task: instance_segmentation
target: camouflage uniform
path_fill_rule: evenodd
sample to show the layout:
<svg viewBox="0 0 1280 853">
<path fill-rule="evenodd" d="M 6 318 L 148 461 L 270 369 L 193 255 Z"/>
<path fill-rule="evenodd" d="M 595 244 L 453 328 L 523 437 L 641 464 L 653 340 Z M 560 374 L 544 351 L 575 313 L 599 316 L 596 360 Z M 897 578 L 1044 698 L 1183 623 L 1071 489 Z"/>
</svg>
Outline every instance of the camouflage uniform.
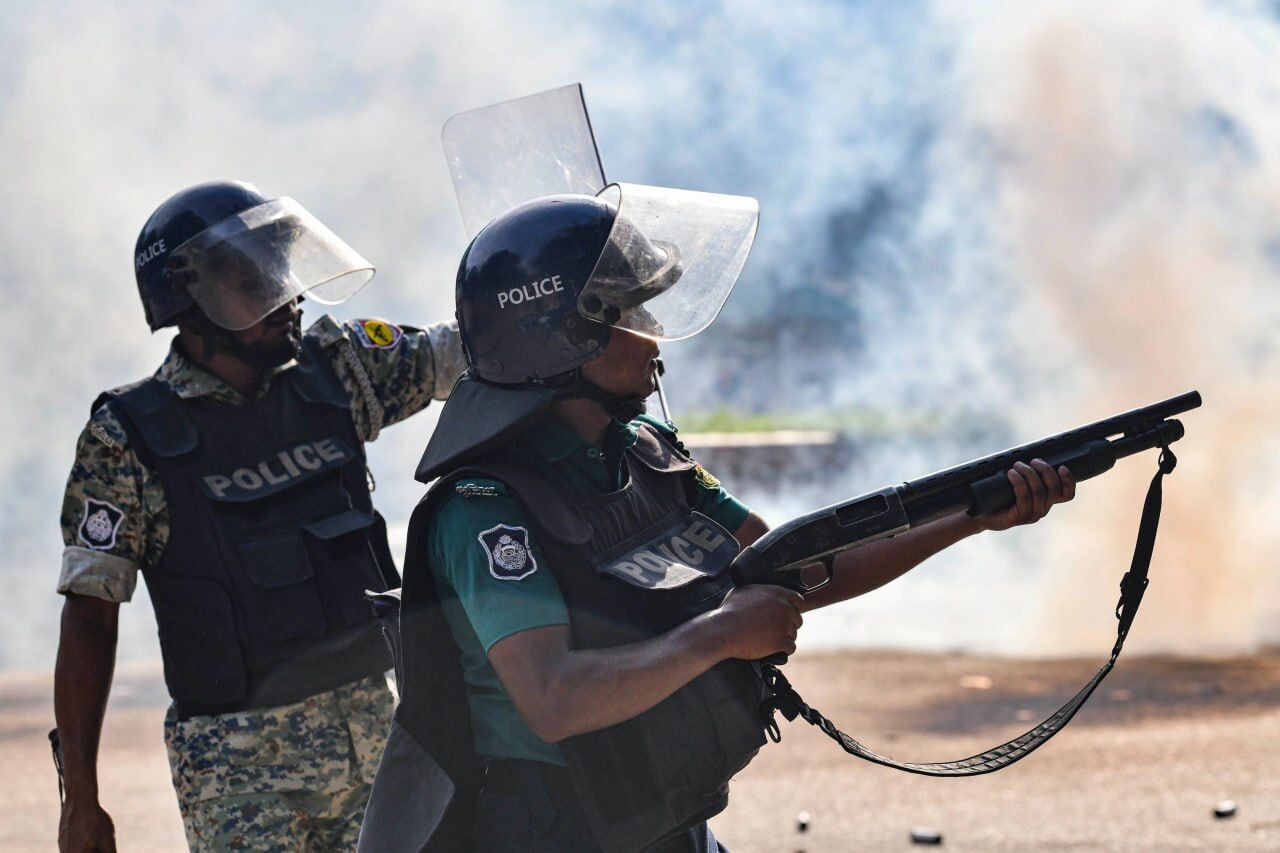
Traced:
<svg viewBox="0 0 1280 853">
<path fill-rule="evenodd" d="M 164 723 L 166 745 L 188 842 L 192 850 L 355 850 L 361 819 L 393 711 L 393 700 L 384 677 L 374 677 L 340 687 L 289 706 L 178 720 L 172 705 Z"/>
<path fill-rule="evenodd" d="M 353 849 L 370 782 L 392 712 L 392 697 L 383 678 L 355 682 L 288 706 L 178 721 L 171 708 L 164 734 L 188 839 L 192 849 Z M 140 462 L 109 406 L 96 409 L 80 437 L 63 501 L 61 523 L 65 547 L 58 590 L 121 603 L 132 599 L 140 568 L 157 564 L 169 537 L 168 509 L 159 479 Z M 455 328 L 441 325 L 422 330 L 367 320 L 340 324 L 326 314 L 307 330 L 332 355 L 335 371 L 352 396 L 351 413 L 360 439 L 372 442 L 381 428 L 421 411 L 432 399 L 444 399 L 465 366 Z M 248 402 L 240 393 L 196 365 L 174 346 L 156 374 L 182 398 L 202 397 L 234 406 Z M 273 377 L 287 366 L 272 371 L 257 394 L 264 395 Z"/>
</svg>

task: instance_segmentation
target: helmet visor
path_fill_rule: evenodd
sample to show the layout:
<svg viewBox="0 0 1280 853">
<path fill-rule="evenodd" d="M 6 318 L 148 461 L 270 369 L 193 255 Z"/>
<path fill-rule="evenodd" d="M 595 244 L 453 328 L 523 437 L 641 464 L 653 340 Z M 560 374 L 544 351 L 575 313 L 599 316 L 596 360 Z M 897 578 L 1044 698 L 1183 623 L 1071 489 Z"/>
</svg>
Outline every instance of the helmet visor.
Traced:
<svg viewBox="0 0 1280 853">
<path fill-rule="evenodd" d="M 618 209 L 609 238 L 578 301 L 579 312 L 594 320 L 661 340 L 678 340 L 697 334 L 715 319 L 736 282 L 747 259 L 758 226 L 758 203 L 754 198 L 626 184 L 611 184 L 597 195 Z"/>
<path fill-rule="evenodd" d="M 291 198 L 283 197 L 255 206 L 209 227 L 175 249 L 168 261 L 198 306 L 215 324 L 232 331 L 247 329 L 284 304 L 304 295 L 324 304 L 338 304 L 357 292 L 375 273 L 372 265 Z"/>
<path fill-rule="evenodd" d="M 535 198 L 563 194 L 595 195 L 606 183 L 580 84 L 574 84 L 454 115 L 446 123 L 442 132 L 442 142 L 468 238 L 473 237 L 490 221 L 510 209 Z"/>
</svg>

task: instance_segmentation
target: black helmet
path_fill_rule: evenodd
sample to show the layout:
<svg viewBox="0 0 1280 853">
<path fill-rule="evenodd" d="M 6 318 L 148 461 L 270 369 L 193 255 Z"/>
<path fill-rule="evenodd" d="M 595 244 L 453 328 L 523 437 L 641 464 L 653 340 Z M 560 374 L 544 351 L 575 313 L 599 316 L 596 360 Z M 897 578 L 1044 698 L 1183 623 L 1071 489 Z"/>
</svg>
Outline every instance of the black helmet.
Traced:
<svg viewBox="0 0 1280 853">
<path fill-rule="evenodd" d="M 658 339 L 675 340 L 694 335 L 714 319 L 737 279 L 755 235 L 759 207 L 754 199 L 614 183 L 595 196 L 563 195 L 542 197 L 511 209 L 486 225 L 467 248 L 458 271 L 456 297 L 460 335 L 470 368 L 451 392 L 418 470 L 417 478 L 426 481 L 489 447 L 497 446 L 560 399 L 587 398 L 600 402 L 615 417 L 627 418 L 644 409 L 642 399 L 617 396 L 589 382 L 578 369 L 602 354 L 614 327 Z"/>
<path fill-rule="evenodd" d="M 471 369 L 479 379 L 502 384 L 538 383 L 574 369 L 597 357 L 610 340 L 610 326 L 585 317 L 578 311 L 578 300 L 606 244 L 618 209 L 591 196 L 564 195 L 541 198 L 518 206 L 491 222 L 477 234 L 463 255 L 457 276 L 456 302 L 460 336 Z"/>
<path fill-rule="evenodd" d="M 135 276 L 147 321 L 152 331 L 175 323 L 177 316 L 193 305 L 194 301 L 180 277 L 175 277 L 168 261 L 173 250 L 216 223 L 268 201 L 252 183 L 221 181 L 199 184 L 180 191 L 161 204 L 150 216 L 140 232 L 135 249 Z"/>
<path fill-rule="evenodd" d="M 232 331 L 248 328 L 281 306 L 306 294 L 308 298 L 331 305 L 347 299 L 373 276 L 373 266 L 291 198 L 266 199 L 252 184 L 237 182 L 212 182 L 191 187 L 166 200 L 149 218 L 139 237 L 135 254 L 135 274 L 148 322 L 153 331 L 176 322 L 178 316 L 195 304 L 215 326 Z"/>
</svg>

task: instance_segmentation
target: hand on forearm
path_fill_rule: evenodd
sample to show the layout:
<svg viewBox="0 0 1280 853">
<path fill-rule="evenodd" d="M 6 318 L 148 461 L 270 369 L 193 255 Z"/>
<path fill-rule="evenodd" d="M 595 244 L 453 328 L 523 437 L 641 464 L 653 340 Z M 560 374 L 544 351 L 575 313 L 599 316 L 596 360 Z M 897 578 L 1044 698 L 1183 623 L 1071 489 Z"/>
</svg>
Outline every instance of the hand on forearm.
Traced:
<svg viewBox="0 0 1280 853">
<path fill-rule="evenodd" d="M 1065 466 L 1054 468 L 1040 459 L 1035 459 L 1029 464 L 1018 462 L 1005 474 L 1014 490 L 1015 503 L 1010 507 L 975 519 L 982 530 L 1001 531 L 1017 526 L 1035 523 L 1045 517 L 1055 504 L 1071 501 L 1077 492 L 1074 478 Z"/>
</svg>

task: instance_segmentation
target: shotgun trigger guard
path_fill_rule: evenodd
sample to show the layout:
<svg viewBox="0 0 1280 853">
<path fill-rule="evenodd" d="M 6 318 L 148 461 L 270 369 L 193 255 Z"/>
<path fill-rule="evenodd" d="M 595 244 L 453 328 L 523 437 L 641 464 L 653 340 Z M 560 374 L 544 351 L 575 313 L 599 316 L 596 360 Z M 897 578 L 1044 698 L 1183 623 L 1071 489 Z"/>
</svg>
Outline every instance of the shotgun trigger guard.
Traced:
<svg viewBox="0 0 1280 853">
<path fill-rule="evenodd" d="M 809 585 L 805 583 L 803 570 L 799 573 L 799 591 L 806 595 L 821 589 L 828 585 L 833 580 L 834 574 L 834 563 L 835 555 L 826 555 L 814 564 L 809 565 L 821 565 L 826 573 L 821 581 L 813 585 Z"/>
</svg>

